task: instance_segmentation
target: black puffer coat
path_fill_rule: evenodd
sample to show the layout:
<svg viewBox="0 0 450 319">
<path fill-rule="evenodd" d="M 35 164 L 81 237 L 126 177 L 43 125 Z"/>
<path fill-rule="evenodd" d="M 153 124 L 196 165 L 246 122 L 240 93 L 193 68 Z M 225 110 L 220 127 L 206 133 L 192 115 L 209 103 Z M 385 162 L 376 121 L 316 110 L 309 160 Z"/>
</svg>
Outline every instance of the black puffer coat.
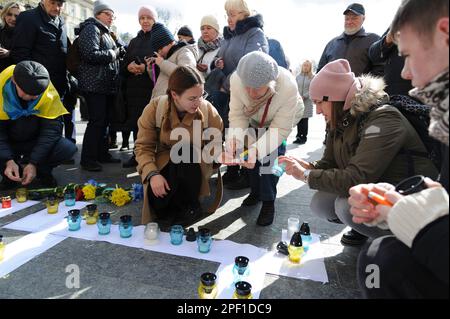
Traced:
<svg viewBox="0 0 450 319">
<path fill-rule="evenodd" d="M 122 66 L 122 75 L 125 82 L 123 89 L 125 90 L 124 94 L 125 102 L 127 106 L 127 119 L 123 126 L 130 131 L 137 131 L 137 122 L 142 113 L 143 109 L 149 104 L 151 97 L 154 84 L 147 71 L 140 75 L 135 75 L 129 72 L 127 68 L 129 64 L 138 59 L 145 64 L 144 57 L 149 57 L 153 55 L 153 51 L 151 44 L 151 31 L 146 33 L 140 31 L 137 36 L 130 41 Z"/>
<path fill-rule="evenodd" d="M 78 77 L 79 85 L 79 90 L 83 92 L 111 95 L 117 93 L 119 82 L 119 58 L 115 52 L 117 48 L 117 44 L 110 34 L 109 29 L 94 18 L 89 18 L 80 25 L 79 44 L 79 49 L 81 60 Z"/>
</svg>

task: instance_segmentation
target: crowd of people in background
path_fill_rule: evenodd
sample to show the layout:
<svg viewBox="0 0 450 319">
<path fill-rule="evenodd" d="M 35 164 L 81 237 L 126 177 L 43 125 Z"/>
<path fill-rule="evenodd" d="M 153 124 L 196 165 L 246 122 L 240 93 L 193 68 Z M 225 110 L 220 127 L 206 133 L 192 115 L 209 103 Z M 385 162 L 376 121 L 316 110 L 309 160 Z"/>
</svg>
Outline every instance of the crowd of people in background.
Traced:
<svg viewBox="0 0 450 319">
<path fill-rule="evenodd" d="M 263 205 L 255 224 L 266 227 L 274 223 L 278 176 L 260 172 L 271 165 L 274 157 L 285 168 L 286 172 L 316 191 L 311 202 L 311 211 L 329 222 L 347 225 L 352 229 L 342 236 L 341 244 L 355 246 L 368 245 L 360 254 L 358 277 L 366 297 L 444 297 L 448 298 L 448 86 L 449 23 L 448 0 L 404 0 L 391 24 L 382 36 L 364 30 L 366 11 L 362 4 L 352 3 L 342 10 L 344 31 L 328 42 L 323 38 L 324 49 L 316 69 L 313 57 L 301 62 L 297 75 L 293 73 L 281 43 L 265 34 L 263 15 L 252 9 L 245 0 L 225 0 L 223 5 L 228 24 L 221 27 L 216 17 L 206 12 L 196 27 L 202 35 L 196 40 L 191 26 L 184 25 L 174 33 L 159 20 L 157 10 L 151 6 L 144 6 L 135 11 L 141 28 L 129 43 L 124 43 L 111 29 L 116 16 L 114 9 L 106 0 L 95 1 L 92 15 L 75 29 L 76 40 L 70 41 L 62 12 L 66 0 L 42 0 L 36 8 L 26 8 L 19 2 L 8 3 L 1 9 L 0 46 L 0 149 L 1 190 L 37 183 L 52 188 L 58 184 L 51 172 L 57 165 L 71 163 L 77 150 L 74 111 L 79 100 L 85 107 L 82 117 L 88 121 L 81 148 L 80 168 L 90 172 L 99 172 L 109 163 L 137 169 L 145 189 L 142 223 L 157 221 L 163 225 L 179 224 L 188 225 L 204 215 L 201 199 L 209 194 L 211 176 L 223 164 L 227 170 L 219 180 L 229 190 L 250 189 L 241 206 Z M 320 160 L 312 162 L 286 155 L 286 140 L 296 126 L 295 144 L 304 145 L 308 140 L 309 120 L 314 114 L 314 108 L 326 121 L 324 152 Z M 200 121 L 204 131 L 213 128 L 220 132 L 220 141 L 203 139 L 175 150 L 178 140 L 171 140 L 171 132 L 181 128 L 187 130 L 189 139 L 195 136 L 195 121 Z M 428 189 L 405 197 L 393 186 L 414 175 L 424 175 Z M 382 289 L 368 290 L 364 283 L 365 267 L 371 263 L 379 264 L 384 275 Z M 128 150 L 130 135 L 134 143 L 133 155 L 123 163 L 111 154 L 118 132 L 122 133 L 122 150 Z M 192 160 L 206 150 L 211 153 L 212 162 Z M 374 192 L 385 198 L 384 204 L 375 204 L 368 194 Z M 189 158 L 189 162 L 176 162 L 171 157 L 172 151 Z M 264 132 L 253 139 L 245 134 L 250 130 Z"/>
</svg>

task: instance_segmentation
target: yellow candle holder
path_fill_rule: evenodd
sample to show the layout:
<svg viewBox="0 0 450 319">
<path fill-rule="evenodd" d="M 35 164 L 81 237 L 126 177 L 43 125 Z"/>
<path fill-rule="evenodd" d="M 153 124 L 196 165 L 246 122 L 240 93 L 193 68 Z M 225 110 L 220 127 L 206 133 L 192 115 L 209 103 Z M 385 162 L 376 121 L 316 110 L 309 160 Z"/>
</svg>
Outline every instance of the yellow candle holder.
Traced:
<svg viewBox="0 0 450 319">
<path fill-rule="evenodd" d="M 0 263 L 4 258 L 5 244 L 3 242 L 3 237 L 4 236 L 0 235 Z"/>
<path fill-rule="evenodd" d="M 198 294 L 200 299 L 215 299 L 218 293 L 218 289 L 216 281 L 217 277 L 215 274 L 209 273 L 205 273 L 203 274 L 202 274 L 200 283 L 198 289 Z"/>
<path fill-rule="evenodd" d="M 296 247 L 292 245 L 289 245 L 288 248 L 289 256 L 289 260 L 294 263 L 299 263 L 301 262 L 301 258 L 304 253 L 304 248 L 302 247 Z"/>
<path fill-rule="evenodd" d="M 232 298 L 235 299 L 252 299 L 253 297 L 251 291 L 252 287 L 249 283 L 244 281 L 240 281 L 235 284 L 235 291 Z"/>
<path fill-rule="evenodd" d="M 46 205 L 48 214 L 54 214 L 58 213 L 59 204 L 58 200 L 54 197 L 49 197 L 48 199 L 47 197 Z"/>
<path fill-rule="evenodd" d="M 85 214 L 85 216 L 86 224 L 91 225 L 95 225 L 97 222 L 99 214 L 98 213 L 97 205 L 93 204 L 91 204 L 87 206 L 87 210 Z"/>
<path fill-rule="evenodd" d="M 18 203 L 22 203 L 26 202 L 28 198 L 27 197 L 28 193 L 26 188 L 18 188 L 16 192 L 16 199 Z"/>
</svg>

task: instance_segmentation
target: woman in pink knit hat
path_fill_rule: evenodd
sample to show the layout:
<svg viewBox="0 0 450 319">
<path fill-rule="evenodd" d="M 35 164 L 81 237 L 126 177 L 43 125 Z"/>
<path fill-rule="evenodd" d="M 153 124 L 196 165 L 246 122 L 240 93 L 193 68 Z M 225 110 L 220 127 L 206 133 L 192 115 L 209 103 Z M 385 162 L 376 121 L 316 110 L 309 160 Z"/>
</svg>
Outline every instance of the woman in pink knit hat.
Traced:
<svg viewBox="0 0 450 319">
<path fill-rule="evenodd" d="M 327 64 L 316 76 L 310 84 L 310 95 L 317 108 L 317 113 L 324 116 L 330 127 L 322 160 L 309 162 L 291 157 L 280 157 L 279 162 L 286 164 L 286 173 L 304 182 L 312 189 L 317 190 L 311 201 L 311 210 L 320 217 L 352 227 L 351 231 L 343 235 L 341 243 L 347 245 L 360 245 L 366 241 L 367 237 L 374 238 L 390 234 L 390 232 L 381 229 L 353 223 L 347 198 L 351 187 L 363 183 L 389 182 L 394 185 L 410 176 L 407 156 L 405 150 L 414 154 L 427 153 L 427 149 L 413 127 L 397 108 L 389 105 L 389 96 L 384 92 L 385 85 L 383 80 L 368 75 L 357 78 L 351 70 L 347 60 L 340 59 Z M 410 156 L 416 174 L 432 177 L 436 177 L 437 171 L 428 156 Z"/>
<path fill-rule="evenodd" d="M 131 131 L 133 133 L 133 141 L 136 141 L 138 129 L 137 122 L 149 100 L 150 102 L 155 79 L 150 77 L 146 69 L 145 57 L 151 57 L 154 51 L 151 45 L 151 38 L 153 26 L 158 19 L 157 11 L 152 7 L 148 6 L 142 6 L 138 12 L 138 17 L 141 28 L 136 37 L 131 40 L 122 66 L 123 85 L 122 87 L 124 100 L 127 110 L 127 118 L 123 126 L 122 137 L 123 135 L 122 149 L 129 149 L 128 142 Z M 123 168 L 135 168 L 137 164 L 133 153 L 130 159 L 123 164 Z"/>
</svg>

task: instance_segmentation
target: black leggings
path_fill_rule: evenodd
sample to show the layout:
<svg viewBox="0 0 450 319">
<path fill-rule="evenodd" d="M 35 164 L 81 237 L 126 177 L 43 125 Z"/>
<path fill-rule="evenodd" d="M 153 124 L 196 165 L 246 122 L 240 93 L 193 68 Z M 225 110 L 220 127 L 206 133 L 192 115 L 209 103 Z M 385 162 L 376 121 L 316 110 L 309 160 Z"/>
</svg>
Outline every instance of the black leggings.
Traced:
<svg viewBox="0 0 450 319">
<path fill-rule="evenodd" d="M 200 164 L 192 163 L 182 163 L 176 164 L 170 161 L 163 169 L 160 173 L 168 182 L 170 190 L 164 198 L 159 198 L 154 195 L 151 187 L 148 188 L 149 202 L 155 213 L 158 218 L 162 218 L 175 215 L 188 209 L 191 209 L 199 207 L 199 197 L 202 177 Z"/>
</svg>

